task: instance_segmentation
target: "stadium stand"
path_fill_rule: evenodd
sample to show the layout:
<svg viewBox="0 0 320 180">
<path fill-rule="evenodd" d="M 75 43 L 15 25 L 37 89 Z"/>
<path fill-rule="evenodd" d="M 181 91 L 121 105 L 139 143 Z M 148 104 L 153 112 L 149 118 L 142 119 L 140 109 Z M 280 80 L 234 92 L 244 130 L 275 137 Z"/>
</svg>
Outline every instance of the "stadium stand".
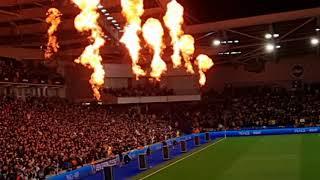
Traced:
<svg viewBox="0 0 320 180">
<path fill-rule="evenodd" d="M 49 99 L 37 98 L 30 98 L 25 101 L 4 97 L 1 102 L 0 139 L 1 146 L 0 169 L 2 179 L 23 178 L 43 178 L 48 175 L 57 173 L 62 170 L 73 169 L 79 166 L 135 149 L 184 134 L 224 129 L 247 129 L 274 127 L 293 127 L 316 126 L 320 124 L 320 97 L 318 88 L 308 88 L 307 90 L 290 92 L 283 89 L 274 89 L 266 87 L 232 89 L 234 95 L 224 96 L 207 94 L 207 99 L 199 103 L 177 103 L 167 105 L 163 104 L 108 106 L 91 105 L 87 106 L 69 103 L 65 100 L 54 98 Z M 249 94 L 243 93 L 249 89 L 256 89 Z"/>
<path fill-rule="evenodd" d="M 4 82 L 21 83 L 47 84 L 57 84 L 61 85 L 65 82 L 62 76 L 56 72 L 56 70 L 42 64 L 41 61 L 36 61 L 38 60 L 32 61 L 33 60 L 25 61 L 18 61 L 14 59 L 10 58 L 0 57 L 0 81 Z"/>
<path fill-rule="evenodd" d="M 49 180 L 72 180 L 90 176 L 83 180 L 104 179 L 126 179 L 145 174 L 140 169 L 147 170 L 182 154 L 179 144 L 184 141 L 186 157 L 192 156 L 198 147 L 201 151 L 230 136 L 252 136 L 320 133 L 320 0 L 286 2 L 282 1 L 244 1 L 144 0 L 116 0 L 112 1 L 92 0 L 0 0 L 0 180 L 40 180 L 50 178 Z M 232 160 L 243 158 L 236 150 L 243 148 L 245 153 L 249 152 L 247 145 L 239 141 L 240 146 L 232 146 L 221 150 L 220 161 L 208 162 L 200 166 L 183 169 L 183 164 L 180 172 L 173 170 L 173 175 L 182 174 L 189 170 L 195 170 L 195 178 L 200 174 L 197 170 L 204 169 L 210 175 L 222 169 L 219 173 L 235 179 L 255 179 L 273 177 L 280 179 L 315 179 L 318 175 L 317 170 L 311 171 L 320 161 L 316 153 L 319 134 L 307 140 L 297 137 L 297 146 L 285 146 L 282 154 L 277 151 L 281 142 L 273 144 L 276 156 L 269 156 L 265 151 L 254 160 L 252 169 Z M 284 170 L 273 165 L 272 157 L 277 163 L 282 157 L 295 166 Z M 271 164 L 258 171 L 255 166 L 264 163 L 263 158 Z M 292 156 L 288 149 L 299 150 L 298 156 Z M 241 172 L 240 176 L 226 167 L 232 167 Z M 269 166 L 279 170 L 270 173 Z M 177 179 L 172 175 L 162 179 Z M 246 178 L 243 174 L 256 175 Z M 159 166 L 150 171 L 158 171 Z M 185 179 L 197 179 L 190 176 Z M 138 167 L 141 162 L 144 167 Z"/>
</svg>

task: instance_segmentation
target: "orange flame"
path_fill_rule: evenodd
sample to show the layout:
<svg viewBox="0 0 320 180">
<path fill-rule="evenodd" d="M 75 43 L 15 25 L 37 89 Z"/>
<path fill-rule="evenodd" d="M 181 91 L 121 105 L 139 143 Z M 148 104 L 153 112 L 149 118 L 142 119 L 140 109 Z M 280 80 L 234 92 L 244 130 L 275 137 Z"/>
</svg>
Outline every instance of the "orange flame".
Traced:
<svg viewBox="0 0 320 180">
<path fill-rule="evenodd" d="M 200 54 L 196 59 L 196 63 L 198 66 L 200 77 L 199 82 L 201 86 L 205 85 L 206 81 L 206 77 L 205 72 L 210 69 L 214 66 L 214 64 L 211 58 L 210 58 L 206 55 Z"/>
<path fill-rule="evenodd" d="M 138 65 L 139 59 L 139 54 L 141 49 L 139 36 L 138 35 L 141 31 L 141 17 L 144 13 L 143 0 L 121 0 L 122 12 L 122 13 L 125 17 L 127 21 L 127 24 L 124 29 L 124 33 L 120 41 L 121 42 L 126 46 L 128 50 L 132 60 L 132 69 L 137 78 L 138 79 L 140 75 L 141 76 L 145 76 L 146 74 L 142 68 Z"/>
<path fill-rule="evenodd" d="M 179 67 L 181 64 L 180 48 L 179 44 L 179 40 L 180 36 L 184 33 L 182 29 L 182 27 L 184 20 L 183 16 L 184 12 L 184 8 L 175 0 L 172 0 L 171 2 L 167 4 L 167 11 L 163 19 L 167 28 L 169 29 L 171 38 L 171 43 L 173 46 L 173 55 L 171 56 L 173 64 L 175 68 Z"/>
<path fill-rule="evenodd" d="M 153 58 L 151 65 L 152 71 L 150 75 L 158 80 L 159 80 L 162 74 L 167 70 L 166 63 L 162 60 L 161 55 L 164 44 L 163 43 L 163 39 L 164 31 L 160 22 L 158 19 L 150 18 L 149 18 L 143 26 L 142 30 L 144 39 L 145 39 L 148 44 L 152 47 L 154 55 Z"/>
<path fill-rule="evenodd" d="M 191 62 L 191 59 L 195 51 L 195 41 L 193 37 L 194 36 L 188 35 L 182 35 L 179 41 L 179 46 L 181 50 L 183 58 L 185 62 L 185 67 L 187 68 L 187 72 L 194 74 L 194 71 L 193 66 Z"/>
<path fill-rule="evenodd" d="M 61 13 L 58 9 L 54 8 L 50 8 L 47 12 L 46 16 L 47 14 L 46 22 L 51 25 L 50 26 L 47 33 L 48 35 L 48 39 L 47 48 L 45 54 L 45 58 L 47 59 L 51 58 L 53 54 L 58 52 L 59 46 L 58 41 L 57 43 L 57 38 L 54 34 L 57 30 L 59 25 L 61 22 L 61 18 L 62 14 Z"/>
<path fill-rule="evenodd" d="M 100 54 L 100 48 L 104 45 L 105 41 L 103 38 L 103 33 L 101 28 L 98 24 L 99 13 L 97 13 L 97 7 L 101 0 L 73 0 L 74 3 L 81 9 L 81 13 L 76 17 L 74 23 L 75 23 L 75 27 L 79 32 L 90 31 L 91 33 L 90 39 L 93 43 L 86 47 L 82 54 L 75 62 L 80 63 L 88 68 L 92 68 L 94 72 L 91 76 L 90 82 L 96 99 L 99 100 L 101 97 L 99 90 L 104 83 L 105 72 L 102 63 L 102 58 Z"/>
</svg>

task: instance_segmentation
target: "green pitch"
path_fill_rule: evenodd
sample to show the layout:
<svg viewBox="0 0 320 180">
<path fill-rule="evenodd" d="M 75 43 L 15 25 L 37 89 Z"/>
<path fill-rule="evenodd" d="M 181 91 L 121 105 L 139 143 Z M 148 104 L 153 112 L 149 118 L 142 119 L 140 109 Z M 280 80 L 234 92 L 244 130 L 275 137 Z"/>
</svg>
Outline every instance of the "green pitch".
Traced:
<svg viewBox="0 0 320 180">
<path fill-rule="evenodd" d="M 320 179 L 320 135 L 316 134 L 310 135 L 299 135 L 277 136 L 228 138 L 215 144 L 211 144 L 196 150 L 191 154 L 187 154 L 179 159 L 175 159 L 151 170 L 141 174 L 133 179 L 162 180 L 251 180 L 316 180 Z"/>
</svg>

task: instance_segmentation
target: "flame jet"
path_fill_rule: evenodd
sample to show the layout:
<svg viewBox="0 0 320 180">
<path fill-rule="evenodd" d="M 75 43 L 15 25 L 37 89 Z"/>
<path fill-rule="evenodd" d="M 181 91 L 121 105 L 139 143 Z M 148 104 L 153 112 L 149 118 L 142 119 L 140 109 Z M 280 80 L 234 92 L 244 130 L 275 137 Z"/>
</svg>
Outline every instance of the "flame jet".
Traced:
<svg viewBox="0 0 320 180">
<path fill-rule="evenodd" d="M 211 58 L 210 58 L 206 55 L 200 54 L 196 59 L 196 63 L 198 66 L 200 78 L 199 80 L 199 84 L 202 86 L 204 86 L 206 82 L 206 77 L 205 72 L 210 69 L 214 66 L 214 64 Z"/>
<path fill-rule="evenodd" d="M 48 39 L 47 48 L 45 52 L 45 58 L 47 59 L 51 58 L 53 54 L 58 52 L 59 47 L 59 43 L 57 41 L 57 37 L 54 35 L 55 33 L 58 29 L 58 27 L 61 22 L 61 18 L 62 14 L 58 9 L 54 8 L 50 8 L 47 12 L 46 16 L 47 14 L 46 22 L 51 25 L 50 26 L 47 33 L 48 35 Z"/>
<path fill-rule="evenodd" d="M 188 72 L 192 74 L 194 74 L 194 71 L 193 66 L 191 62 L 192 57 L 195 51 L 195 41 L 193 37 L 194 36 L 188 35 L 182 35 L 179 41 L 179 44 L 183 58 L 185 62 L 185 66 Z"/>
<path fill-rule="evenodd" d="M 75 19 L 74 23 L 76 29 L 80 32 L 84 32 L 88 31 L 91 33 L 90 38 L 91 44 L 86 47 L 82 54 L 79 58 L 74 61 L 77 63 L 79 63 L 88 68 L 93 69 L 93 73 L 89 81 L 92 87 L 94 95 L 97 100 L 100 100 L 101 96 L 99 91 L 104 83 L 105 73 L 102 63 L 102 58 L 100 54 L 100 48 L 104 45 L 105 41 L 103 37 L 104 35 L 101 28 L 98 24 L 99 13 L 97 11 L 97 7 L 101 0 L 73 0 L 74 3 L 79 7 L 81 11 L 79 15 Z"/>
<path fill-rule="evenodd" d="M 182 29 L 182 26 L 184 22 L 184 17 L 183 19 L 184 12 L 184 8 L 175 0 L 173 0 L 167 4 L 167 10 L 165 15 L 163 18 L 164 22 L 166 26 L 169 30 L 171 38 L 171 43 L 173 47 L 173 54 L 171 58 L 175 69 L 176 68 L 181 66 L 181 59 L 179 42 L 180 36 L 184 33 Z"/>
<path fill-rule="evenodd" d="M 167 69 L 166 64 L 161 57 L 161 54 L 164 46 L 163 41 L 164 31 L 162 27 L 161 23 L 158 19 L 150 18 L 144 23 L 142 30 L 144 39 L 145 39 L 148 44 L 153 50 L 153 58 L 151 64 L 152 72 L 150 73 L 151 77 L 155 78 L 160 81 L 161 76 Z"/>
<path fill-rule="evenodd" d="M 142 68 L 138 65 L 141 47 L 140 44 L 139 33 L 141 33 L 141 17 L 144 13 L 144 9 L 143 0 L 121 0 L 122 12 L 127 21 L 127 23 L 124 29 L 124 33 L 120 41 L 122 43 L 126 46 L 128 50 L 132 60 L 132 70 L 134 74 L 135 74 L 137 79 L 141 76 L 145 76 L 146 74 Z"/>
</svg>

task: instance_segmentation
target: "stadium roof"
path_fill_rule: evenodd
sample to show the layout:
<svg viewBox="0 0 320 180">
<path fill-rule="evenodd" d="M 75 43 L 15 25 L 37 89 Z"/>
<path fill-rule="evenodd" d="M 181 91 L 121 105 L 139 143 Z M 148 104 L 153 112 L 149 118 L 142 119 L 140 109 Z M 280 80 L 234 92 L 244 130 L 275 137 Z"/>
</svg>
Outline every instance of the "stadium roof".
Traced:
<svg viewBox="0 0 320 180">
<path fill-rule="evenodd" d="M 187 12 L 192 15 L 195 22 L 206 22 L 219 21 L 231 19 L 241 18 L 275 13 L 305 9 L 312 8 L 320 6 L 320 1 L 316 0 L 304 0 L 306 1 L 296 0 L 287 1 L 285 0 L 280 1 L 278 0 L 241 0 L 243 1 L 235 0 L 209 0 L 179 0 L 186 7 L 193 7 L 187 9 Z"/>
<path fill-rule="evenodd" d="M 267 60 L 294 54 L 307 53 L 319 53 L 319 48 L 311 48 L 310 41 L 311 37 L 319 36 L 319 31 L 315 31 L 320 27 L 320 3 L 318 0 L 298 1 L 289 1 L 291 2 L 269 0 L 257 1 L 250 0 L 242 1 L 236 1 L 226 0 L 222 1 L 192 0 L 180 0 L 186 10 L 186 32 L 192 34 L 196 37 L 198 53 L 203 52 L 213 56 L 216 62 L 223 63 L 244 64 L 262 59 Z M 62 57 L 77 57 L 80 53 L 87 43 L 86 37 L 76 32 L 73 23 L 73 19 L 80 11 L 68 0 L 57 0 L 53 1 L 45 0 L 0 0 L 0 56 L 6 56 L 15 57 L 19 59 L 41 59 L 44 55 L 39 48 L 47 43 L 46 34 L 47 26 L 44 21 L 48 8 L 56 7 L 63 12 L 63 21 L 58 37 L 61 45 L 61 49 L 58 55 Z M 120 62 L 119 57 L 123 57 L 126 51 L 119 45 L 118 40 L 121 34 L 111 21 L 107 20 L 107 16 L 102 15 L 100 19 L 100 23 L 107 35 L 108 45 L 104 47 L 103 54 L 107 62 Z M 122 29 L 125 22 L 121 14 L 120 0 L 103 0 L 102 5 L 107 11 L 116 21 Z M 167 0 L 147 0 L 145 6 L 146 10 L 145 17 L 161 17 L 164 13 Z M 266 53 L 265 48 L 266 43 L 271 43 L 281 48 L 272 53 Z M 280 37 L 269 39 L 264 38 L 266 34 L 275 34 Z M 212 45 L 214 40 L 219 40 L 221 44 L 216 47 Z"/>
</svg>

